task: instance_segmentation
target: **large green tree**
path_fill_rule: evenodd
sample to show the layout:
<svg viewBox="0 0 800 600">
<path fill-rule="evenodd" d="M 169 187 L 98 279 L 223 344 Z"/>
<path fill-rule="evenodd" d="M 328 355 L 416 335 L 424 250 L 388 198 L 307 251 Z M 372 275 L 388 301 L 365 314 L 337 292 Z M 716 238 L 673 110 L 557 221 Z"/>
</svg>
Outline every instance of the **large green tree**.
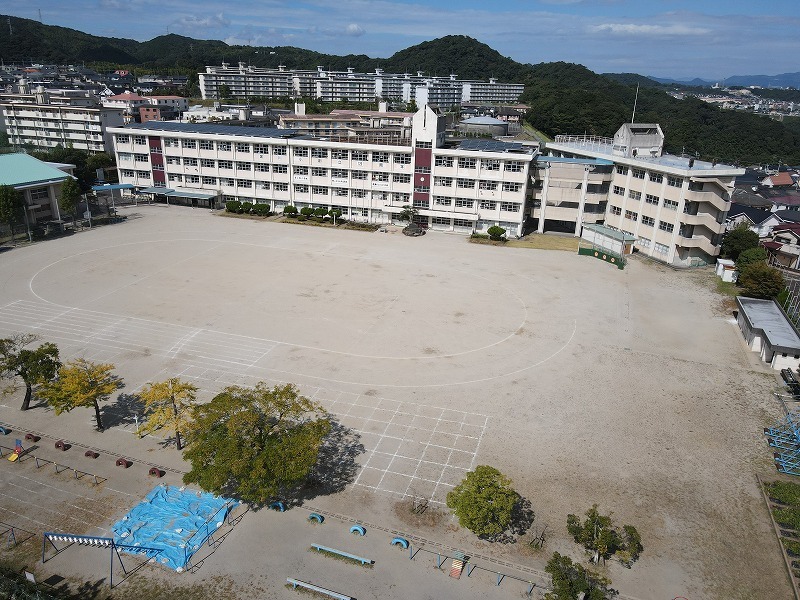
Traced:
<svg viewBox="0 0 800 600">
<path fill-rule="evenodd" d="M 749 249 L 758 247 L 759 239 L 758 234 L 747 227 L 746 224 L 742 224 L 726 234 L 723 239 L 721 249 L 724 256 L 732 260 L 736 261 L 740 253 Z"/>
<path fill-rule="evenodd" d="M 514 508 L 521 498 L 511 486 L 512 482 L 498 470 L 490 466 L 480 465 L 474 471 L 468 472 L 462 482 L 449 492 L 446 499 L 447 505 L 454 513 L 459 520 L 459 524 L 479 536 L 491 538 L 499 535 L 508 529 L 512 523 Z"/>
<path fill-rule="evenodd" d="M 176 377 L 164 381 L 152 383 L 148 383 L 138 396 L 145 402 L 146 420 L 140 429 L 140 433 L 149 433 L 161 428 L 167 428 L 175 433 L 176 444 L 177 450 L 183 450 L 181 432 L 186 431 L 191 421 L 190 412 L 195 403 L 197 387 L 190 383 L 182 381 Z"/>
<path fill-rule="evenodd" d="M 227 387 L 207 404 L 199 405 L 193 410 L 193 420 L 188 432 L 188 447 L 183 456 L 191 463 L 191 469 L 184 477 L 185 483 L 195 483 L 205 490 L 218 494 L 228 494 L 257 505 L 261 505 L 280 494 L 287 493 L 307 478 L 317 461 L 320 448 L 331 427 L 330 421 L 320 405 L 301 395 L 293 384 L 271 387 L 262 382 L 251 389 L 237 386 Z"/>
<path fill-rule="evenodd" d="M 4 389 L 4 393 L 13 393 L 18 389 L 13 380 L 21 379 L 25 386 L 26 391 L 21 408 L 23 411 L 28 410 L 32 397 L 33 386 L 46 383 L 55 377 L 61 365 L 57 346 L 51 343 L 45 343 L 34 349 L 25 348 L 40 338 L 33 334 L 18 334 L 8 338 L 0 339 L 0 377 L 11 381 L 11 384 Z"/>
<path fill-rule="evenodd" d="M 80 358 L 63 365 L 58 371 L 57 378 L 42 385 L 37 394 L 49 403 L 54 409 L 56 413 L 69 412 L 75 408 L 84 407 L 94 407 L 97 431 L 103 431 L 104 427 L 99 407 L 99 403 L 108 399 L 114 391 L 121 387 L 121 380 L 112 373 L 114 364 L 97 364 Z"/>
<path fill-rule="evenodd" d="M 755 262 L 746 266 L 739 272 L 738 279 L 738 284 L 743 288 L 743 295 L 754 298 L 769 299 L 777 297 L 785 287 L 785 281 L 783 275 L 779 270 L 768 265 L 764 262 Z"/>
<path fill-rule="evenodd" d="M 74 222 L 77 209 L 81 196 L 81 190 L 77 181 L 72 178 L 68 178 L 62 184 L 58 201 L 59 208 L 62 214 L 68 214 L 72 217 Z"/>
<path fill-rule="evenodd" d="M 14 226 L 24 220 L 24 199 L 22 193 L 10 186 L 6 185 L 0 185 L 0 221 L 6 224 L 10 229 L 13 241 L 14 235 Z"/>
<path fill-rule="evenodd" d="M 764 262 L 768 257 L 766 249 L 760 246 L 747 249 L 740 252 L 735 262 L 737 270 L 740 272 L 750 265 L 756 262 Z"/>
<path fill-rule="evenodd" d="M 567 518 L 567 530 L 577 543 L 581 544 L 592 556 L 592 562 L 598 562 L 601 558 L 604 560 L 614 555 L 622 561 L 626 566 L 630 566 L 639 556 L 643 549 L 640 536 L 634 526 L 625 525 L 621 531 L 614 527 L 611 515 L 601 515 L 596 504 L 584 513 L 586 517 L 583 521 L 575 514 L 569 514 Z"/>
<path fill-rule="evenodd" d="M 544 569 L 552 577 L 552 590 L 544 596 L 545 600 L 609 600 L 619 593 L 610 587 L 611 581 L 595 572 L 585 568 L 580 563 L 575 563 L 568 557 L 555 552 Z"/>
</svg>

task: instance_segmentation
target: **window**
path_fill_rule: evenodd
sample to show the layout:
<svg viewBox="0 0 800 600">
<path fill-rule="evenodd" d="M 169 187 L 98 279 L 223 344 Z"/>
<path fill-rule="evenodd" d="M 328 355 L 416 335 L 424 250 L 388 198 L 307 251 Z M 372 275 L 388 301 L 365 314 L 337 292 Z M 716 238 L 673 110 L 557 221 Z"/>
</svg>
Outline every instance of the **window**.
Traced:
<svg viewBox="0 0 800 600">
<path fill-rule="evenodd" d="M 475 185 L 475 180 L 469 179 L 457 178 L 457 188 L 473 189 Z"/>
<path fill-rule="evenodd" d="M 134 136 L 133 138 L 134 144 L 139 145 L 146 145 L 146 137 L 144 136 Z M 193 148 L 195 146 L 183 146 L 186 147 L 191 147 Z M 194 144 L 193 140 L 191 144 Z"/>
<path fill-rule="evenodd" d="M 645 199 L 645 203 L 657 206 L 659 205 L 659 199 L 657 196 L 650 194 L 646 194 Z"/>
<path fill-rule="evenodd" d="M 126 144 L 130 143 L 130 136 L 126 135 L 117 135 L 116 138 L 116 142 L 122 144 Z"/>
<path fill-rule="evenodd" d="M 674 228 L 673 224 L 662 221 L 660 222 L 659 223 L 659 229 L 668 233 L 669 233 L 673 232 Z"/>
<path fill-rule="evenodd" d="M 352 198 L 362 199 L 366 197 L 366 191 L 364 190 L 352 190 L 351 193 Z"/>
<path fill-rule="evenodd" d="M 663 181 L 663 177 L 661 174 L 655 173 L 650 173 L 649 176 L 649 180 L 652 182 L 658 183 L 662 183 Z"/>
<path fill-rule="evenodd" d="M 237 179 L 236 184 L 237 182 L 237 187 L 246 188 L 252 188 L 253 184 L 252 180 L 247 180 Z"/>
<path fill-rule="evenodd" d="M 492 181 L 479 181 L 479 189 L 484 190 L 493 191 L 498 189 L 498 182 Z"/>
<path fill-rule="evenodd" d="M 444 167 L 452 167 L 454 163 L 453 157 L 445 156 L 436 156 L 434 162 L 435 166 Z"/>
<path fill-rule="evenodd" d="M 185 182 L 188 183 L 199 183 L 200 181 L 200 177 L 195 175 L 186 175 L 185 178 Z"/>
<path fill-rule="evenodd" d="M 434 199 L 434 203 L 435 205 L 444 206 L 451 206 L 452 204 L 452 198 L 447 197 L 435 196 Z"/>
<path fill-rule="evenodd" d="M 432 147 L 432 142 L 417 141 L 415 145 L 417 147 L 415 148 L 427 149 L 431 149 Z"/>
<path fill-rule="evenodd" d="M 375 181 L 379 181 L 384 182 L 389 181 L 389 173 L 383 172 L 374 172 L 372 175 L 372 180 Z"/>
<path fill-rule="evenodd" d="M 353 152 L 352 150 L 352 160 L 357 161 L 367 161 L 368 157 L 368 153 L 365 151 L 358 151 L 354 150 Z"/>
<path fill-rule="evenodd" d="M 394 154 L 393 159 L 394 164 L 411 164 L 411 156 L 408 154 Z"/>
<path fill-rule="evenodd" d="M 126 178 L 131 178 L 135 177 L 135 171 L 131 170 L 122 170 L 122 176 Z"/>
<path fill-rule="evenodd" d="M 429 174 L 432 172 L 431 171 L 430 167 L 424 166 L 415 166 L 414 172 L 420 174 Z"/>
<path fill-rule="evenodd" d="M 232 187 L 236 184 L 235 183 L 234 179 L 228 178 L 219 178 L 219 182 L 221 186 Z"/>
<path fill-rule="evenodd" d="M 629 198 L 634 199 L 632 200 L 640 201 L 641 199 L 641 192 L 633 190 L 629 190 L 628 194 Z"/>
<path fill-rule="evenodd" d="M 364 171 L 352 171 L 351 176 L 352 174 L 352 179 L 357 180 L 367 180 L 368 178 L 368 173 Z"/>
<path fill-rule="evenodd" d="M 473 200 L 458 199 L 458 197 L 455 201 L 455 207 L 466 208 L 472 208 L 474 204 Z"/>
<path fill-rule="evenodd" d="M 312 148 L 311 153 L 312 158 L 320 158 L 320 159 L 328 157 L 328 148 Z"/>
<path fill-rule="evenodd" d="M 312 189 L 312 193 L 315 195 L 328 195 L 329 193 L 329 188 L 325 186 L 313 186 Z"/>
<path fill-rule="evenodd" d="M 349 151 L 347 150 L 333 150 L 332 153 L 332 158 L 336 160 L 347 160 L 349 157 Z"/>
<path fill-rule="evenodd" d="M 333 188 L 333 195 L 336 197 L 347 197 L 348 195 L 348 190 L 345 188 Z"/>
<path fill-rule="evenodd" d="M 644 179 L 645 177 L 645 171 L 641 169 L 637 169 L 636 168 L 632 169 L 632 174 L 633 178 L 640 179 Z"/>
<path fill-rule="evenodd" d="M 410 175 L 408 174 L 393 174 L 393 182 L 398 183 L 409 183 L 410 181 Z"/>
<path fill-rule="evenodd" d="M 445 225 L 449 226 L 451 224 L 449 218 L 441 217 L 432 217 L 432 224 L 437 225 Z"/>
<path fill-rule="evenodd" d="M 211 177 L 206 176 L 202 177 L 202 183 L 205 185 L 216 185 L 217 181 L 216 177 Z"/>
<path fill-rule="evenodd" d="M 415 192 L 424 193 L 429 193 L 430 191 L 430 187 L 428 186 L 415 186 L 414 189 Z"/>
<path fill-rule="evenodd" d="M 230 152 L 232 148 L 232 144 L 229 142 L 217 142 L 217 150 L 219 151 L 223 151 Z"/>
<path fill-rule="evenodd" d="M 622 210 L 620 209 L 622 208 L 612 205 L 610 207 L 610 213 L 613 215 L 621 215 Z"/>
<path fill-rule="evenodd" d="M 651 217 L 646 216 L 642 216 L 641 221 L 642 224 L 645 225 L 652 227 L 655 225 L 655 219 Z"/>
<path fill-rule="evenodd" d="M 275 191 L 284 192 L 288 192 L 288 183 L 277 182 L 275 183 L 274 184 L 274 189 Z"/>
<path fill-rule="evenodd" d="M 312 168 L 311 171 L 311 175 L 317 177 L 327 177 L 328 174 L 328 170 L 324 168 Z"/>
<path fill-rule="evenodd" d="M 137 177 L 141 179 L 148 179 L 149 181 L 150 175 L 151 174 L 147 171 L 136 171 Z M 197 177 L 194 179 L 198 179 Z"/>
<path fill-rule="evenodd" d="M 402 204 L 407 203 L 408 203 L 410 196 L 409 194 L 405 193 L 393 193 L 392 196 L 394 202 Z"/>
<path fill-rule="evenodd" d="M 236 143 L 236 151 L 240 153 L 247 153 L 251 152 L 251 145 L 248 143 L 244 143 L 238 142 L 240 143 Z"/>
<path fill-rule="evenodd" d="M 521 172 L 523 169 L 523 164 L 525 163 L 514 161 L 510 161 L 505 163 L 504 170 L 510 172 Z"/>
<path fill-rule="evenodd" d="M 456 227 L 466 227 L 471 228 L 472 226 L 472 222 L 468 220 L 460 219 L 453 219 L 453 226 Z"/>
<path fill-rule="evenodd" d="M 522 189 L 522 184 L 513 182 L 503 182 L 502 187 L 503 192 L 518 192 Z"/>
<path fill-rule="evenodd" d="M 485 210 L 495 210 L 497 206 L 497 203 L 493 201 L 484 201 L 480 202 L 480 209 Z"/>
<path fill-rule="evenodd" d="M 500 206 L 500 210 L 508 212 L 519 212 L 521 207 L 522 206 L 518 203 L 501 202 Z"/>
<path fill-rule="evenodd" d="M 273 155 L 276 156 L 286 156 L 287 154 L 287 148 L 284 146 L 277 146 L 273 147 Z"/>
<path fill-rule="evenodd" d="M 620 186 L 614 186 L 613 188 L 613 192 L 614 194 L 624 196 L 624 188 Z"/>
<path fill-rule="evenodd" d="M 297 157 L 307 157 L 308 155 L 308 148 L 306 147 L 297 147 L 293 148 L 293 155 Z"/>
<path fill-rule="evenodd" d="M 206 168 L 214 168 L 216 165 L 216 161 L 211 159 L 201 159 L 200 162 L 200 166 Z"/>
<path fill-rule="evenodd" d="M 164 146 L 167 147 L 174 147 L 176 148 L 180 146 L 179 140 L 176 138 L 165 138 L 164 141 Z"/>
<path fill-rule="evenodd" d="M 645 248 L 649 248 L 651 245 L 651 240 L 643 237 L 638 239 L 637 243 L 640 247 Z"/>
<path fill-rule="evenodd" d="M 449 177 L 434 177 L 434 185 L 441 186 L 451 187 L 453 184 L 453 178 Z"/>
<path fill-rule="evenodd" d="M 683 178 L 678 177 L 668 176 L 667 179 L 667 185 L 680 188 L 683 184 Z"/>
<path fill-rule="evenodd" d="M 133 154 L 127 153 L 119 153 L 120 162 L 121 161 L 128 161 L 133 160 Z"/>
<path fill-rule="evenodd" d="M 665 199 L 664 202 L 664 208 L 666 209 L 673 210 L 677 211 L 678 206 L 678 202 L 677 201 Z"/>
<path fill-rule="evenodd" d="M 224 160 L 220 160 L 219 162 L 218 160 L 218 167 L 221 169 L 228 169 L 232 170 L 234 167 L 234 163 L 231 161 Z"/>
<path fill-rule="evenodd" d="M 348 175 L 348 171 L 341 169 L 332 169 L 331 172 L 331 178 L 347 179 Z"/>
<path fill-rule="evenodd" d="M 135 162 L 149 162 L 149 158 L 147 154 L 135 154 L 134 157 Z"/>
<path fill-rule="evenodd" d="M 288 173 L 288 166 L 286 165 L 272 165 L 272 169 L 273 173 L 281 174 L 285 174 Z"/>
<path fill-rule="evenodd" d="M 203 150 L 213 150 L 213 142 L 209 140 L 201 140 L 199 144 L 200 149 Z"/>
<path fill-rule="evenodd" d="M 181 160 L 177 157 L 167 157 L 166 160 L 166 164 L 169 165 L 179 165 Z"/>
<path fill-rule="evenodd" d="M 622 165 L 616 165 L 615 169 L 617 174 L 619 174 L 626 175 L 627 173 L 627 167 L 626 167 Z"/>
<path fill-rule="evenodd" d="M 625 218 L 631 220 L 636 221 L 638 218 L 638 213 L 634 212 L 635 211 L 626 210 L 625 213 Z"/>
<path fill-rule="evenodd" d="M 260 163 L 255 163 L 254 166 L 254 170 L 257 172 L 269 172 L 270 168 L 270 164 Z"/>
<path fill-rule="evenodd" d="M 257 154 L 267 154 L 269 153 L 269 149 L 268 145 L 264 144 L 254 144 L 253 148 L 253 152 Z"/>
<path fill-rule="evenodd" d="M 168 176 L 168 180 L 171 181 L 182 182 L 183 178 L 182 175 L 178 174 L 169 174 Z"/>
<path fill-rule="evenodd" d="M 252 163 L 246 162 L 237 162 L 236 165 L 236 169 L 239 171 L 248 171 L 252 170 Z"/>
<path fill-rule="evenodd" d="M 295 184 L 294 186 L 294 190 L 296 193 L 300 193 L 304 194 L 308 193 L 309 187 L 308 185 L 302 184 Z"/>
<path fill-rule="evenodd" d="M 388 152 L 372 152 L 372 162 L 380 163 L 384 163 L 389 161 L 389 156 Z"/>
<path fill-rule="evenodd" d="M 658 243 L 654 243 L 654 251 L 663 254 L 667 254 L 668 252 L 668 246 L 663 244 Z"/>
<path fill-rule="evenodd" d="M 492 159 L 493 160 L 481 160 L 481 169 L 489 171 L 500 171 L 500 161 Z"/>
<path fill-rule="evenodd" d="M 471 169 L 475 169 L 476 165 L 476 159 L 472 158 L 458 158 L 458 168 Z"/>
<path fill-rule="evenodd" d="M 296 175 L 308 175 L 308 167 L 302 166 L 295 166 L 293 172 Z"/>
<path fill-rule="evenodd" d="M 183 140 L 182 143 L 182 147 L 188 149 L 195 149 L 196 147 L 196 141 L 194 140 Z"/>
</svg>

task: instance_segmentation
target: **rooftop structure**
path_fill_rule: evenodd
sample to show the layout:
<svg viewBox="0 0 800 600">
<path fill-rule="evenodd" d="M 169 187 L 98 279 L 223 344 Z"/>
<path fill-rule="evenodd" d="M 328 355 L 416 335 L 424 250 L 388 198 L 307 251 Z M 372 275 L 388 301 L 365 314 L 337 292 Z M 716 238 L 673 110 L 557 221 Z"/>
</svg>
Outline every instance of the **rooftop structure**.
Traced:
<svg viewBox="0 0 800 600">
<path fill-rule="evenodd" d="M 797 331 L 775 301 L 741 297 L 737 297 L 736 300 L 739 310 L 737 321 L 750 348 L 760 354 L 761 360 L 769 364 L 773 369 L 780 370 L 786 368 L 797 369 L 800 364 L 800 336 Z"/>
</svg>

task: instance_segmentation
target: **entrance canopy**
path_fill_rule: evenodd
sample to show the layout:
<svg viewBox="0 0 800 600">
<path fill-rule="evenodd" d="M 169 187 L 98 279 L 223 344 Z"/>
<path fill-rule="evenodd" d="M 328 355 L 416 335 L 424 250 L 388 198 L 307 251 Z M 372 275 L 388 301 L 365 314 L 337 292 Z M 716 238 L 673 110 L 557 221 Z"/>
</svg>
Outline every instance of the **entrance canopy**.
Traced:
<svg viewBox="0 0 800 600">
<path fill-rule="evenodd" d="M 162 187 L 148 187 L 137 190 L 138 193 L 143 193 L 163 195 L 167 195 L 174 191 L 174 190 L 168 188 Z"/>
<path fill-rule="evenodd" d="M 210 200 L 218 196 L 217 194 L 211 193 L 207 193 L 198 191 L 172 190 L 167 195 L 171 197 L 194 199 Z"/>
<path fill-rule="evenodd" d="M 126 189 L 133 189 L 135 185 L 129 184 L 107 184 L 105 185 L 98 185 L 92 186 L 92 191 L 106 191 Z"/>
</svg>

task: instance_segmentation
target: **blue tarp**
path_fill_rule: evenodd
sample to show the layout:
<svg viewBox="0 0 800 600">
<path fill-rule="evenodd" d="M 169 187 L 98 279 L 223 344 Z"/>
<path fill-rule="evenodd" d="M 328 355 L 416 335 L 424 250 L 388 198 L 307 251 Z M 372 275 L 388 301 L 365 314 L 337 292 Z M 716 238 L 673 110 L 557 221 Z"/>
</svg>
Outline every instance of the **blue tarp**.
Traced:
<svg viewBox="0 0 800 600">
<path fill-rule="evenodd" d="M 191 557 L 224 522 L 228 513 L 238 505 L 236 501 L 193 490 L 182 490 L 173 486 L 160 485 L 155 488 L 123 518 L 112 526 L 115 544 L 153 548 L 157 550 L 148 552 L 149 556 L 155 557 L 158 562 L 176 570 L 186 569 Z"/>
</svg>

